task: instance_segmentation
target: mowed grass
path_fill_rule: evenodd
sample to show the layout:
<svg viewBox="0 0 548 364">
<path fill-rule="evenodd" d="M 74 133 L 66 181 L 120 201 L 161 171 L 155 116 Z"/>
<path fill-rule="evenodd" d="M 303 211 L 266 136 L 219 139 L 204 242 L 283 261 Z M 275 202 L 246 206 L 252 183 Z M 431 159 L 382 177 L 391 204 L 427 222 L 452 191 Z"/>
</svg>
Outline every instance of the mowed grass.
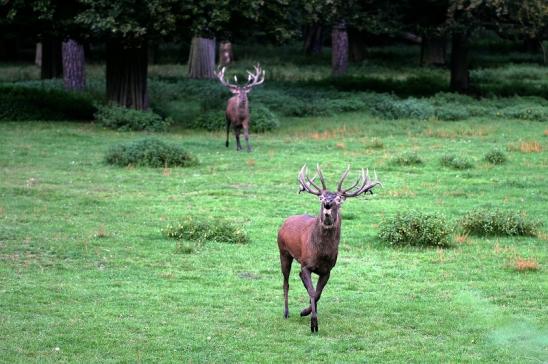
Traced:
<svg viewBox="0 0 548 364">
<path fill-rule="evenodd" d="M 344 114 L 328 118 L 282 119 L 282 127 L 276 132 L 251 136 L 254 153 L 236 152 L 232 135 L 230 148 L 224 148 L 224 134 L 176 130 L 155 136 L 181 145 L 199 157 L 200 165 L 189 168 L 116 168 L 103 163 L 104 154 L 113 143 L 142 138 L 142 134 L 107 131 L 89 123 L 0 123 L 0 361 L 5 362 L 331 362 L 545 362 L 548 356 L 546 248 L 548 142 L 545 123 L 513 120 L 450 122 L 375 119 L 365 114 Z M 347 200 L 343 208 L 343 225 L 339 259 L 319 304 L 319 334 L 310 334 L 309 318 L 298 317 L 308 300 L 294 263 L 290 282 L 289 319 L 284 320 L 282 284 L 276 240 L 277 228 L 288 215 L 318 212 L 319 206 L 314 195 L 298 194 L 297 173 L 304 162 L 313 167 L 319 161 L 332 189 L 347 164 L 376 170 L 385 187 L 372 196 Z M 444 213 L 453 223 L 474 207 L 489 207 L 523 211 L 545 223 L 538 237 L 480 238 L 455 234 L 452 247 L 446 249 L 394 248 L 381 244 L 376 235 L 383 218 L 407 209 Z M 251 241 L 248 245 L 207 242 L 190 252 L 178 250 L 176 241 L 162 237 L 161 229 L 187 215 L 232 220 L 245 226 Z M 474 160 L 474 168 L 455 171 L 438 163 L 444 154 L 456 154 Z M 414 151 L 425 163 L 415 166 L 399 166 L 390 162 L 394 156 Z M 506 151 L 509 161 L 497 167 L 483 160 L 485 154 L 496 147 Z M 512 147 L 535 142 L 541 147 L 532 149 Z M 521 269 L 524 260 L 537 268 Z"/>
</svg>

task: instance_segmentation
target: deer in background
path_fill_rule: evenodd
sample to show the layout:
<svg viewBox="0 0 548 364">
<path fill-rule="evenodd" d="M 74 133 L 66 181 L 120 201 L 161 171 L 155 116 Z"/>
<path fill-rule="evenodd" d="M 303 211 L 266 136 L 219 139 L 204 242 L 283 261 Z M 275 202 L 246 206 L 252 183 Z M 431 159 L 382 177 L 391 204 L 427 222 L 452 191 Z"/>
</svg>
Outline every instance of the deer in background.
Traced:
<svg viewBox="0 0 548 364">
<path fill-rule="evenodd" d="M 288 318 L 288 301 L 289 277 L 293 260 L 296 259 L 301 265 L 300 277 L 310 298 L 310 305 L 301 311 L 300 316 L 311 315 L 311 332 L 318 332 L 317 305 L 323 290 L 329 279 L 331 270 L 336 264 L 341 231 L 341 222 L 340 207 L 347 198 L 355 197 L 368 192 L 372 193 L 374 187 L 382 184 L 377 180 L 376 173 L 374 181 L 369 178 L 369 173 L 362 168 L 360 178 L 349 188 L 343 190 L 343 183 L 349 172 L 350 166 L 345 170 L 338 183 L 336 192 L 328 192 L 319 164 L 315 175 L 311 180 L 308 176 L 306 165 L 304 165 L 299 174 L 300 192 L 307 192 L 319 197 L 320 203 L 320 216 L 298 215 L 289 217 L 284 222 L 278 232 L 278 243 L 283 279 L 284 302 L 285 304 L 284 317 Z M 316 288 L 314 288 L 311 276 L 312 272 L 319 276 Z M 313 181 L 319 176 L 321 188 Z"/>
<path fill-rule="evenodd" d="M 227 132 L 226 147 L 229 147 L 229 137 L 230 125 L 234 130 L 237 146 L 237 151 L 241 151 L 240 136 L 241 130 L 243 129 L 248 152 L 251 152 L 252 148 L 249 142 L 249 124 L 250 118 L 247 94 L 251 91 L 252 88 L 264 82 L 265 72 L 259 65 L 256 64 L 254 73 L 247 71 L 248 75 L 247 84 L 240 86 L 236 84 L 230 84 L 225 80 L 224 75 L 226 67 L 215 73 L 217 77 L 220 81 L 234 96 L 228 100 L 226 111 L 226 122 Z M 235 75 L 235 83 L 237 79 Z"/>
</svg>

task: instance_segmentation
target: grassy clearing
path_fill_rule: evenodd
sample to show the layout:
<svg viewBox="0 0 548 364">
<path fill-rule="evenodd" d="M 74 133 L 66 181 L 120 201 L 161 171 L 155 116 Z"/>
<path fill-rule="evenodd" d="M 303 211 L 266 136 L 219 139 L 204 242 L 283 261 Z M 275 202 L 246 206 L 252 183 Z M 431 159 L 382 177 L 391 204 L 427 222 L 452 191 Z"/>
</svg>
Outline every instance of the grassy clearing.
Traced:
<svg viewBox="0 0 548 364">
<path fill-rule="evenodd" d="M 496 207 L 508 210 L 521 209 L 548 226 L 546 175 L 547 164 L 545 124 L 533 121 L 483 118 L 452 122 L 378 119 L 361 112 L 327 117 L 281 118 L 281 127 L 272 133 L 251 135 L 254 153 L 238 153 L 223 146 L 223 133 L 177 130 L 154 136 L 178 144 L 199 158 L 201 164 L 187 168 L 118 168 L 103 164 L 104 155 L 113 144 L 143 138 L 136 132 L 121 133 L 82 123 L 46 122 L 0 123 L 0 360 L 5 362 L 52 361 L 76 362 L 141 361 L 228 362 L 539 362 L 546 359 L 547 337 L 546 229 L 536 237 L 503 237 L 489 238 L 455 235 L 450 249 L 392 248 L 377 240 L 380 221 L 406 208 L 444 215 L 453 223 L 473 207 Z M 276 242 L 277 228 L 289 214 L 316 213 L 319 203 L 311 196 L 297 194 L 296 173 L 305 162 L 311 165 L 319 161 L 331 187 L 346 165 L 375 168 L 385 187 L 372 197 L 348 200 L 343 208 L 343 231 L 339 260 L 319 305 L 320 334 L 311 336 L 308 321 L 297 314 L 308 302 L 294 264 L 290 285 L 290 318 L 284 321 L 282 285 Z M 250 238 L 249 244 L 206 243 L 188 246 L 162 236 L 162 229 L 188 215 L 212 221 L 223 218 L 240 223 Z M 439 160 L 445 154 L 464 154 L 478 161 L 474 169 L 463 171 L 440 167 Z M 507 147 L 508 162 L 496 167 L 482 159 L 488 150 Z M 407 166 L 391 164 L 391 157 L 414 151 L 423 158 L 423 164 Z M 520 146 L 524 141 L 539 143 L 538 153 L 524 152 Z"/>
</svg>

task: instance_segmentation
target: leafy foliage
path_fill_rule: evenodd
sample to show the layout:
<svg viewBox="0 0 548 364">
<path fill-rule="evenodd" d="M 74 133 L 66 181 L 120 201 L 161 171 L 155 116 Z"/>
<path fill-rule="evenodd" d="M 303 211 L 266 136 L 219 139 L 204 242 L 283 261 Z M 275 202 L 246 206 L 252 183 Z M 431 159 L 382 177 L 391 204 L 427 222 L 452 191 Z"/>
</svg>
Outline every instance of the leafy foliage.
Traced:
<svg viewBox="0 0 548 364">
<path fill-rule="evenodd" d="M 197 159 L 179 146 L 166 143 L 154 138 L 148 138 L 140 140 L 116 145 L 110 148 L 105 157 L 106 163 L 123 167 L 130 166 L 144 166 L 157 168 L 166 167 L 189 167 L 198 164 Z"/>
<path fill-rule="evenodd" d="M 166 131 L 171 121 L 168 119 L 164 119 L 159 115 L 149 111 L 142 111 L 116 106 L 100 106 L 95 116 L 96 120 L 102 125 L 109 128 L 121 131 Z"/>
<path fill-rule="evenodd" d="M 391 163 L 396 165 L 407 166 L 418 165 L 422 165 L 423 161 L 420 157 L 416 152 L 407 152 L 402 154 L 401 154 L 391 159 Z"/>
<path fill-rule="evenodd" d="M 469 212 L 460 220 L 460 225 L 466 233 L 481 236 L 535 236 L 538 228 L 541 226 L 541 222 L 529 220 L 523 212 L 515 212 L 498 209 L 476 209 Z"/>
<path fill-rule="evenodd" d="M 449 245 L 449 240 L 452 230 L 444 215 L 440 214 L 430 214 L 412 210 L 406 212 L 398 213 L 392 218 L 387 219 L 382 222 L 380 227 L 379 236 L 381 240 L 391 245 L 435 246 L 445 246 Z"/>
<path fill-rule="evenodd" d="M 460 157 L 453 154 L 445 154 L 440 160 L 440 162 L 443 166 L 458 170 L 461 170 L 473 168 L 473 162 L 468 159 L 464 157 Z"/>
<path fill-rule="evenodd" d="M 92 120 L 95 111 L 94 100 L 86 94 L 72 93 L 59 90 L 31 87 L 11 85 L 0 85 L 0 120 L 24 121 L 25 120 Z"/>
<path fill-rule="evenodd" d="M 386 98 L 375 105 L 374 111 L 384 117 L 391 119 L 400 119 L 404 118 L 419 119 L 425 120 L 434 116 L 435 111 L 431 104 L 426 101 L 414 98 L 410 98 L 403 100 L 397 100 Z"/>
<path fill-rule="evenodd" d="M 195 241 L 202 244 L 208 241 L 223 243 L 242 244 L 250 243 L 247 233 L 241 224 L 238 224 L 226 219 L 218 218 L 201 218 L 186 216 L 176 223 L 168 225 L 162 232 L 167 237 L 180 240 Z"/>
<path fill-rule="evenodd" d="M 507 161 L 507 157 L 505 153 L 502 150 L 498 149 L 493 149 L 486 153 L 484 159 L 488 162 L 495 165 L 503 164 Z"/>
</svg>

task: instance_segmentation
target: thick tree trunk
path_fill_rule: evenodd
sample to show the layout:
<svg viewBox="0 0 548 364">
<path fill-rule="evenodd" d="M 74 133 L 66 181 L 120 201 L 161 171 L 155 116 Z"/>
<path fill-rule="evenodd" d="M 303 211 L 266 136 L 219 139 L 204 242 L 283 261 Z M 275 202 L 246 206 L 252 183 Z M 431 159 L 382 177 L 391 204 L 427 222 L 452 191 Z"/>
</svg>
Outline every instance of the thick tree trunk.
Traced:
<svg viewBox="0 0 548 364">
<path fill-rule="evenodd" d="M 323 29 L 321 24 L 316 23 L 307 27 L 305 34 L 305 39 L 303 47 L 306 55 L 317 55 L 321 54 L 322 50 L 323 42 Z"/>
<path fill-rule="evenodd" d="M 367 52 L 367 48 L 366 44 L 365 39 L 358 31 L 354 30 L 350 30 L 348 33 L 349 39 L 349 57 L 351 62 L 363 62 L 366 58 Z"/>
<path fill-rule="evenodd" d="M 333 26 L 332 33 L 332 76 L 339 76 L 345 74 L 347 70 L 348 66 L 348 55 L 349 51 L 348 46 L 348 37 L 346 25 L 345 21 L 340 21 Z"/>
<path fill-rule="evenodd" d="M 219 59 L 218 64 L 221 66 L 226 66 L 232 63 L 233 61 L 233 52 L 232 43 L 229 41 L 222 41 L 219 45 Z"/>
<path fill-rule="evenodd" d="M 36 43 L 35 52 L 35 58 L 34 62 L 37 66 L 41 67 L 42 61 L 42 43 Z"/>
<path fill-rule="evenodd" d="M 421 66 L 444 66 L 446 63 L 446 39 L 443 37 L 433 37 L 426 35 L 422 37 L 421 49 L 420 62 Z"/>
<path fill-rule="evenodd" d="M 66 90 L 77 91 L 82 91 L 85 87 L 85 61 L 84 46 L 76 41 L 74 40 L 70 39 L 63 43 L 62 47 L 63 65 L 63 70 L 64 86 Z"/>
<path fill-rule="evenodd" d="M 141 44 L 140 46 L 126 47 L 120 42 L 112 41 L 107 44 L 106 65 L 106 79 L 107 97 L 109 101 L 128 108 L 132 108 L 140 110 L 144 110 L 148 109 L 149 104 L 147 88 L 148 62 L 148 48 L 146 43 Z"/>
<path fill-rule="evenodd" d="M 462 93 L 466 92 L 469 87 L 468 51 L 468 35 L 465 33 L 454 33 L 452 37 L 451 67 L 451 73 L 450 88 L 455 91 Z"/>
<path fill-rule="evenodd" d="M 214 78 L 215 60 L 215 39 L 197 37 L 193 37 L 192 41 L 188 63 L 188 74 L 189 78 L 200 79 L 210 79 Z"/>
<path fill-rule="evenodd" d="M 42 44 L 42 51 L 41 74 L 41 79 L 61 78 L 63 74 L 62 53 L 62 48 L 61 41 L 52 39 L 43 39 Z"/>
</svg>

